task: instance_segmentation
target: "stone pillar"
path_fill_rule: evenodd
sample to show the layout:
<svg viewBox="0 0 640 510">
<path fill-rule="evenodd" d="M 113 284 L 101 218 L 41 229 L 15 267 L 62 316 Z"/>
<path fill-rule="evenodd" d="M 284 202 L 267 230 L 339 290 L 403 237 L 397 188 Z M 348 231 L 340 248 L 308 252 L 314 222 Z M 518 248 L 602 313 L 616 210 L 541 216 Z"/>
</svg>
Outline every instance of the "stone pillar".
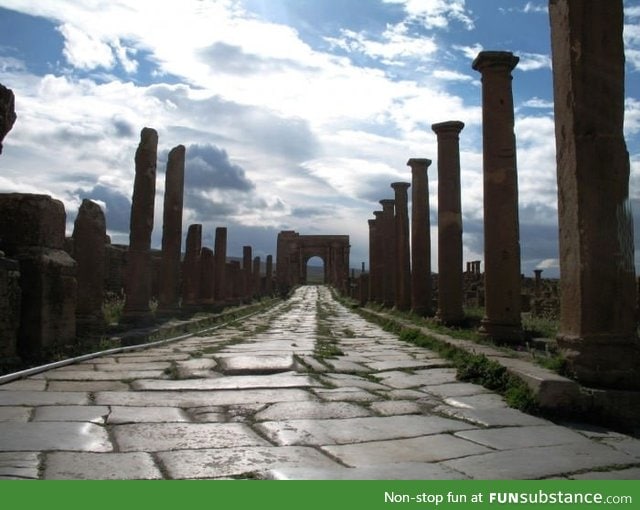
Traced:
<svg viewBox="0 0 640 510">
<path fill-rule="evenodd" d="M 541 275 L 543 271 L 543 270 L 539 269 L 535 269 L 537 270 L 534 270 L 534 297 L 539 298 L 541 294 Z"/>
<path fill-rule="evenodd" d="M 230 290 L 229 295 L 234 302 L 241 300 L 244 294 L 245 289 L 244 284 L 245 284 L 243 272 L 239 261 L 231 261 L 228 265 L 229 288 Z"/>
<path fill-rule="evenodd" d="M 2 143 L 7 133 L 12 129 L 17 117 L 15 111 L 15 99 L 13 91 L 0 84 L 0 155 L 2 152 Z"/>
<path fill-rule="evenodd" d="M 266 267 L 265 294 L 270 297 L 273 293 L 273 259 L 272 255 L 268 255 L 266 259 Z"/>
<path fill-rule="evenodd" d="M 381 302 L 386 307 L 392 307 L 395 301 L 395 283 L 396 279 L 395 268 L 396 263 L 395 242 L 395 200 L 391 199 L 384 199 L 379 201 L 383 209 L 380 219 L 381 223 L 382 238 L 386 240 L 383 244 L 382 242 L 379 250 L 381 258 L 381 286 L 382 290 L 381 295 Z"/>
<path fill-rule="evenodd" d="M 463 275 L 462 271 L 463 257 L 460 168 L 459 135 L 464 126 L 461 121 L 449 121 L 431 125 L 437 136 L 438 146 L 438 269 L 439 276 L 438 301 L 437 319 L 444 324 L 451 325 L 459 324 L 464 318 L 463 305 Z"/>
<path fill-rule="evenodd" d="M 369 292 L 370 274 L 364 273 L 360 273 L 358 280 L 358 298 L 360 306 L 365 306 L 368 300 Z"/>
<path fill-rule="evenodd" d="M 20 302 L 21 298 L 20 281 L 20 271 L 18 261 L 4 256 L 4 252 L 0 251 L 0 358 L 6 366 L 18 361 L 17 354 L 18 337 L 20 320 Z"/>
<path fill-rule="evenodd" d="M 161 268 L 159 276 L 160 281 L 158 310 L 163 313 L 174 312 L 179 308 L 180 268 L 182 233 L 183 200 L 184 184 L 185 150 L 184 145 L 178 145 L 169 152 L 166 170 L 163 217 L 162 254 Z"/>
<path fill-rule="evenodd" d="M 482 73 L 484 213 L 485 291 L 485 315 L 481 324 L 481 332 L 498 341 L 513 343 L 522 342 L 521 315 L 521 283 L 516 154 L 511 72 L 520 60 L 510 52 L 482 51 L 473 62 L 473 69 Z"/>
<path fill-rule="evenodd" d="M 0 195 L 0 249 L 10 258 L 19 262 L 21 302 L 20 307 L 20 321 L 17 350 L 21 358 L 32 359 L 41 357 L 44 351 L 51 347 L 69 345 L 75 342 L 76 332 L 76 322 L 75 317 L 77 290 L 75 261 L 64 251 L 66 214 L 62 202 L 45 195 L 11 193 Z M 9 271 L 16 267 L 11 265 Z"/>
<path fill-rule="evenodd" d="M 408 216 L 408 196 L 407 191 L 410 186 L 408 182 L 395 182 L 390 185 L 394 189 L 395 195 L 395 250 L 396 260 L 395 271 L 396 275 L 395 286 L 395 299 L 394 304 L 396 309 L 401 310 L 409 310 L 411 303 L 411 280 L 410 257 L 409 223 Z"/>
<path fill-rule="evenodd" d="M 215 252 L 215 261 L 214 278 L 215 282 L 214 291 L 214 295 L 215 301 L 221 303 L 225 301 L 228 296 L 226 292 L 226 284 L 225 280 L 226 274 L 226 262 L 227 240 L 227 227 L 217 227 L 215 231 L 215 240 L 214 244 Z"/>
<path fill-rule="evenodd" d="M 99 334 L 104 331 L 105 323 L 102 309 L 104 292 L 105 258 L 106 224 L 103 212 L 99 205 L 90 200 L 84 199 L 80 207 L 74 225 L 73 236 L 73 256 L 77 265 L 77 294 L 76 323 L 77 335 L 82 336 Z"/>
<path fill-rule="evenodd" d="M 149 323 L 152 319 L 149 303 L 151 296 L 151 258 L 150 253 L 151 237 L 154 221 L 154 209 L 156 182 L 157 148 L 158 140 L 157 132 L 153 129 L 144 127 L 141 132 L 141 140 L 135 155 L 135 177 L 130 220 L 130 237 L 125 282 L 125 303 L 122 317 L 125 322 Z"/>
<path fill-rule="evenodd" d="M 199 275 L 199 299 L 198 301 L 200 305 L 211 306 L 214 302 L 214 254 L 212 250 L 206 247 L 202 247 L 200 252 L 199 263 L 200 268 Z"/>
<path fill-rule="evenodd" d="M 636 331 L 636 297 L 633 229 L 629 198 L 630 164 L 623 133 L 625 66 L 623 35 L 623 0 L 600 2 L 582 2 L 574 0 L 551 0 L 550 5 L 551 35 L 554 76 L 555 120 L 558 193 L 561 310 L 558 343 L 577 379 L 587 385 L 640 390 L 640 348 Z"/>
<path fill-rule="evenodd" d="M 200 289 L 200 255 L 202 247 L 202 224 L 191 224 L 188 229 L 186 241 L 186 248 L 185 255 L 182 266 L 182 304 L 183 308 L 191 308 L 197 305 L 199 301 Z"/>
<path fill-rule="evenodd" d="M 368 301 L 373 302 L 380 302 L 382 297 L 377 294 L 379 290 L 377 283 L 380 275 L 378 275 L 379 265 L 377 258 L 380 257 L 377 226 L 378 220 L 376 219 L 368 219 L 369 233 L 369 281 L 371 284 L 368 288 Z"/>
<path fill-rule="evenodd" d="M 261 276 L 261 257 L 254 257 L 253 262 L 253 297 L 258 297 L 262 294 L 261 287 L 262 289 Z"/>
<path fill-rule="evenodd" d="M 253 283 L 252 270 L 252 246 L 243 246 L 243 261 L 242 265 L 243 285 L 243 297 L 248 300 L 251 300 L 252 296 Z"/>
<path fill-rule="evenodd" d="M 428 177 L 428 169 L 432 160 L 421 158 L 411 158 L 406 164 L 411 167 L 412 177 L 411 187 L 412 191 L 411 253 L 411 311 L 415 314 L 421 316 L 432 316 L 431 242 L 430 235 L 430 221 Z"/>
</svg>

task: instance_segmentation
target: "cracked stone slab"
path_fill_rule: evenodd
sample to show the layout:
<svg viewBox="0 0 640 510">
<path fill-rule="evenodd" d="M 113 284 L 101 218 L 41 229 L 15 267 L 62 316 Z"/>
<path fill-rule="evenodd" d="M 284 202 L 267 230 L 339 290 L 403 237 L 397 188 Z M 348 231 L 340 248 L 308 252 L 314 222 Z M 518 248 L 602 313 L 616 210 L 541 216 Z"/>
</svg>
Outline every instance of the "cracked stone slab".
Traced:
<svg viewBox="0 0 640 510">
<path fill-rule="evenodd" d="M 112 451 L 112 447 L 105 429 L 95 424 L 83 422 L 34 422 L 24 423 L 2 422 L 0 426 L 0 451 L 27 451 L 60 450 L 106 452 Z"/>
<path fill-rule="evenodd" d="M 72 392 L 77 392 L 81 391 L 86 392 L 109 391 L 125 391 L 129 389 L 129 385 L 127 383 L 120 381 L 50 381 L 47 387 L 49 391 Z"/>
<path fill-rule="evenodd" d="M 456 382 L 454 383 L 450 383 L 427 386 L 420 388 L 420 391 L 426 392 L 438 396 L 442 398 L 471 396 L 483 394 L 492 392 L 480 385 L 461 382 Z"/>
<path fill-rule="evenodd" d="M 30 378 L 26 379 L 22 379 L 14 381 L 0 385 L 0 391 L 4 390 L 33 391 L 44 391 L 47 386 L 47 381 L 42 379 L 35 379 Z"/>
<path fill-rule="evenodd" d="M 151 479 L 163 479 L 162 474 L 154 462 L 150 454 L 142 452 L 126 453 L 86 453 L 54 452 L 47 454 L 44 475 L 44 479 L 71 480 L 128 480 Z"/>
<path fill-rule="evenodd" d="M 214 359 L 202 357 L 204 358 L 196 358 L 183 361 L 177 361 L 176 364 L 179 378 L 182 379 L 198 377 L 210 378 L 215 377 L 220 377 L 220 374 L 213 371 L 217 364 Z"/>
<path fill-rule="evenodd" d="M 172 365 L 169 361 L 152 361 L 144 364 L 144 368 L 140 366 L 140 363 L 121 362 L 117 363 L 101 364 L 96 367 L 98 371 L 115 371 L 119 372 L 128 371 L 151 370 L 158 370 L 162 371 L 168 368 Z"/>
<path fill-rule="evenodd" d="M 381 398 L 371 393 L 360 388 L 350 387 L 344 387 L 342 388 L 329 389 L 323 388 L 314 388 L 313 390 L 321 399 L 328 401 L 340 401 L 363 402 L 372 402 L 380 399 Z"/>
<path fill-rule="evenodd" d="M 496 408 L 488 408 L 476 409 L 453 407 L 445 405 L 441 405 L 434 408 L 434 411 L 458 419 L 469 421 L 486 427 L 505 426 L 548 425 L 549 421 L 526 414 L 518 410 L 506 407 Z"/>
<path fill-rule="evenodd" d="M 163 376 L 163 370 L 126 370 L 122 371 L 61 371 L 63 372 L 54 371 L 46 372 L 45 376 L 47 380 L 63 380 L 86 381 L 102 381 L 113 380 L 117 381 L 148 378 L 159 378 Z"/>
<path fill-rule="evenodd" d="M 242 375 L 257 374 L 261 375 L 295 371 L 297 367 L 294 357 L 290 354 L 285 354 L 281 355 L 232 356 L 220 358 L 219 361 L 220 365 L 219 370 L 226 375 Z"/>
<path fill-rule="evenodd" d="M 378 441 L 346 445 L 325 445 L 320 448 L 349 466 L 364 467 L 387 462 L 391 459 L 398 462 L 436 462 L 445 460 L 482 454 L 492 451 L 487 447 L 446 434 L 438 434 L 404 439 L 396 439 L 384 441 Z"/>
<path fill-rule="evenodd" d="M 539 426 L 503 427 L 495 429 L 480 429 L 457 432 L 453 435 L 499 450 L 547 446 L 575 443 L 592 444 L 590 440 L 584 436 L 569 429 L 555 425 L 543 425 Z"/>
<path fill-rule="evenodd" d="M 306 375 L 299 375 L 293 372 L 279 374 L 256 376 L 230 376 L 208 379 L 166 380 L 139 380 L 132 383 L 132 387 L 137 390 L 155 391 L 160 390 L 232 390 L 255 389 L 284 388 L 305 388 L 319 385 Z"/>
<path fill-rule="evenodd" d="M 321 445 L 344 444 L 412 437 L 468 429 L 473 427 L 465 423 L 435 416 L 430 416 L 404 415 L 406 416 L 370 417 L 343 419 L 311 420 L 294 420 L 263 422 L 255 425 L 261 432 L 273 442 L 283 445 Z"/>
<path fill-rule="evenodd" d="M 182 409 L 174 407 L 151 407 L 113 406 L 107 420 L 107 424 L 114 425 L 130 423 L 158 423 L 187 422 L 191 421 L 188 416 Z"/>
<path fill-rule="evenodd" d="M 39 461 L 38 454 L 34 452 L 0 452 L 0 479 L 38 479 L 39 469 Z"/>
<path fill-rule="evenodd" d="M 423 411 L 421 407 L 416 401 L 398 400 L 390 400 L 388 401 L 383 401 L 373 402 L 370 407 L 376 412 L 382 415 L 388 416 L 412 414 L 419 414 Z"/>
<path fill-rule="evenodd" d="M 325 365 L 312 356 L 301 356 L 300 358 L 303 363 L 309 367 L 312 371 L 321 373 L 328 372 L 329 368 Z"/>
<path fill-rule="evenodd" d="M 171 478 L 180 479 L 203 478 L 217 478 L 243 475 L 266 472 L 271 469 L 303 467 L 330 469 L 338 466 L 335 462 L 313 448 L 305 447 L 283 447 L 262 446 L 258 447 L 244 447 L 216 449 L 207 449 L 165 452 L 157 454 L 164 465 Z"/>
<path fill-rule="evenodd" d="M 504 399 L 499 394 L 491 393 L 485 393 L 472 396 L 463 396 L 447 397 L 444 399 L 444 403 L 452 407 L 467 409 L 486 409 L 503 408 L 508 407 Z"/>
<path fill-rule="evenodd" d="M 35 408 L 33 419 L 34 422 L 50 421 L 65 422 L 89 422 L 99 424 L 104 424 L 106 416 L 109 414 L 109 408 L 105 406 L 44 406 Z"/>
<path fill-rule="evenodd" d="M 634 468 L 606 471 L 594 471 L 570 476 L 569 479 L 582 480 L 640 480 L 640 467 L 634 467 Z"/>
<path fill-rule="evenodd" d="M 454 480 L 465 479 L 464 475 L 437 464 L 413 462 L 393 463 L 351 468 L 340 466 L 330 469 L 304 467 L 298 468 L 281 468 L 269 470 L 268 479 L 281 480 Z"/>
<path fill-rule="evenodd" d="M 4 391 L 0 393 L 0 406 L 19 406 L 23 405 L 27 406 L 52 405 L 85 405 L 89 404 L 88 392 L 55 392 L 51 391 L 47 392 L 43 391 Z"/>
<path fill-rule="evenodd" d="M 435 368 L 418 373 L 410 374 L 405 372 L 397 371 L 385 372 L 377 373 L 376 376 L 380 379 L 382 384 L 398 389 L 402 389 L 413 388 L 423 386 L 441 384 L 456 382 L 456 370 L 447 368 Z"/>
<path fill-rule="evenodd" d="M 380 361 L 365 363 L 369 368 L 375 371 L 389 371 L 401 369 L 405 369 L 436 368 L 450 367 L 451 363 L 443 359 L 436 358 L 434 359 L 404 359 Z"/>
<path fill-rule="evenodd" d="M 268 403 L 290 401 L 304 401 L 313 398 L 308 392 L 300 389 L 265 389 L 230 391 L 173 391 L 139 392 L 135 391 L 125 392 L 96 392 L 95 402 L 99 405 L 146 406 L 156 407 L 160 405 L 174 407 L 200 407 L 255 403 Z"/>
<path fill-rule="evenodd" d="M 608 438 L 602 440 L 602 443 L 608 445 L 617 450 L 625 453 L 629 455 L 633 456 L 640 461 L 640 439 L 635 439 L 631 437 L 625 437 L 616 439 Z"/>
<path fill-rule="evenodd" d="M 269 446 L 267 442 L 245 425 L 240 423 L 158 423 L 156 424 L 143 424 L 121 425 L 113 427 L 113 433 L 120 450 L 125 452 L 136 451 L 159 452 L 157 451 L 212 448 L 232 448 L 242 446 Z"/>
<path fill-rule="evenodd" d="M 621 452 L 616 451 L 604 445 L 592 442 L 588 443 L 579 443 L 493 452 L 455 460 L 445 461 L 444 465 L 464 473 L 468 476 L 475 479 L 531 479 L 546 478 L 576 472 L 616 466 L 619 469 L 626 465 L 636 463 L 635 459 Z"/>
<path fill-rule="evenodd" d="M 352 387 L 375 391 L 379 390 L 388 391 L 389 387 L 369 380 L 358 376 L 347 374 L 335 374 L 331 373 L 322 375 L 322 380 L 332 386 L 341 387 Z"/>
<path fill-rule="evenodd" d="M 341 359 L 337 359 L 325 358 L 325 362 L 334 370 L 338 372 L 362 372 L 364 373 L 371 372 L 371 369 L 359 363 L 352 361 Z"/>
<path fill-rule="evenodd" d="M 0 408 L 0 422 L 26 422 L 30 419 L 32 411 L 32 407 L 14 406 L 4 406 Z"/>
<path fill-rule="evenodd" d="M 308 401 L 306 402 L 285 402 L 273 404 L 264 410 L 258 413 L 253 417 L 257 421 L 268 421 L 306 419 L 327 419 L 350 418 L 371 416 L 371 413 L 366 409 L 360 406 L 346 402 L 326 402 Z"/>
</svg>

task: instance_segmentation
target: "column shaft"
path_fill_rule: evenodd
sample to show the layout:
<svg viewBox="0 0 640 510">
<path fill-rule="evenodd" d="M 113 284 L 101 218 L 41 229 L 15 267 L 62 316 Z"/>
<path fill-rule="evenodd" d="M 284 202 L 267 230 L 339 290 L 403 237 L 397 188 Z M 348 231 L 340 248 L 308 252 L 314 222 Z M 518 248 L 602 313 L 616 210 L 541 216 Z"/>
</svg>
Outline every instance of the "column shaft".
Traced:
<svg viewBox="0 0 640 510">
<path fill-rule="evenodd" d="M 396 261 L 395 242 L 395 200 L 391 199 L 384 199 L 379 201 L 383 208 L 382 214 L 380 218 L 381 223 L 382 239 L 385 241 L 381 243 L 380 251 L 381 261 L 381 301 L 384 306 L 388 307 L 392 307 L 395 302 Z"/>
<path fill-rule="evenodd" d="M 407 191 L 411 184 L 404 182 L 397 182 L 390 184 L 395 193 L 395 237 L 396 259 L 395 306 L 398 310 L 409 310 L 411 302 L 411 279 L 410 256 L 409 226 L 408 213 L 408 198 Z"/>
</svg>

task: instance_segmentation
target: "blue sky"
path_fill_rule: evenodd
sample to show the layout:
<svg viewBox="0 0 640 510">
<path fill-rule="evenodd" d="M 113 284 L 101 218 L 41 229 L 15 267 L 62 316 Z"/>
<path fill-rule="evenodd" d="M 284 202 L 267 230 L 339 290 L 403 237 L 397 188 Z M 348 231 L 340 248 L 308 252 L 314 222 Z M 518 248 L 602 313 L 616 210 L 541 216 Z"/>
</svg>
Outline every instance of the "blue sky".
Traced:
<svg viewBox="0 0 640 510">
<path fill-rule="evenodd" d="M 542 267 L 545 276 L 558 276 L 557 210 L 549 23 L 545 0 L 189 0 L 158 2 L 147 0 L 0 0 L 0 82 L 15 91 L 18 120 L 5 140 L 0 162 L 0 192 L 18 191 L 49 194 L 65 202 L 69 232 L 82 198 L 92 198 L 104 206 L 112 242 L 128 243 L 128 219 L 133 180 L 133 157 L 144 125 L 159 131 L 159 161 L 153 245 L 160 246 L 164 173 L 168 151 L 178 143 L 187 146 L 184 232 L 190 223 L 203 223 L 204 243 L 212 247 L 215 226 L 229 226 L 229 251 L 240 256 L 242 245 L 251 244 L 256 255 L 274 254 L 277 232 L 292 228 L 303 234 L 350 234 L 353 268 L 368 260 L 368 220 L 379 207 L 378 200 L 392 197 L 391 182 L 411 179 L 406 161 L 413 156 L 433 159 L 429 174 L 432 226 L 433 268 L 437 271 L 437 151 L 431 123 L 461 119 L 466 125 L 461 134 L 462 198 L 465 260 L 482 259 L 482 178 L 480 81 L 470 64 L 480 50 L 510 50 L 522 59 L 513 74 L 518 160 L 522 269 L 525 274 Z M 625 132 L 632 166 L 630 193 L 635 216 L 637 245 L 640 233 L 640 0 L 625 0 L 625 38 L 627 65 Z"/>
</svg>

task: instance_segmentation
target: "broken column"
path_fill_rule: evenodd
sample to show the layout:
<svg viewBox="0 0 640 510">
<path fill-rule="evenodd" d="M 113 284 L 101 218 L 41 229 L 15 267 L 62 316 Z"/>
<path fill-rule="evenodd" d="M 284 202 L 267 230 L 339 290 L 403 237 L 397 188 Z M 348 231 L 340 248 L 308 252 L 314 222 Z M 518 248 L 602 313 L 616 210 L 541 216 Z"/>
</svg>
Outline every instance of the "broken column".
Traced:
<svg viewBox="0 0 640 510">
<path fill-rule="evenodd" d="M 106 226 L 104 213 L 98 204 L 84 198 L 80 207 L 74 225 L 73 236 L 73 256 L 77 265 L 77 292 L 76 325 L 78 336 L 95 335 L 104 331 L 105 323 L 102 308 L 104 293 L 105 256 Z"/>
<path fill-rule="evenodd" d="M 407 191 L 410 186 L 408 182 L 395 182 L 390 185 L 394 189 L 395 195 L 395 218 L 394 222 L 395 228 L 395 296 L 394 305 L 397 310 L 409 310 L 411 303 L 411 280 L 410 257 L 409 223 L 408 216 L 408 196 Z"/>
<path fill-rule="evenodd" d="M 154 221 L 154 209 L 156 182 L 157 148 L 158 140 L 157 132 L 153 129 L 144 127 L 141 132 L 141 140 L 135 155 L 135 177 L 130 220 L 130 237 L 125 280 L 125 303 L 122 317 L 124 321 L 138 323 L 146 323 L 151 321 L 152 317 L 149 303 L 151 296 L 151 237 Z"/>
<path fill-rule="evenodd" d="M 396 279 L 395 266 L 396 255 L 395 250 L 395 200 L 391 199 L 384 199 L 379 201 L 383 209 L 380 218 L 382 238 L 386 241 L 380 245 L 381 266 L 382 270 L 381 279 L 381 288 L 382 286 L 381 301 L 385 307 L 392 307 L 395 301 L 395 281 Z"/>
<path fill-rule="evenodd" d="M 242 297 L 246 300 L 251 300 L 252 298 L 253 278 L 252 275 L 252 246 L 243 246 L 243 255 L 242 270 L 243 288 Z"/>
<path fill-rule="evenodd" d="M 554 74 L 555 123 L 558 193 L 561 310 L 558 343 L 577 379 L 587 385 L 627 389 L 640 389 L 640 346 L 637 338 L 633 227 L 629 199 L 630 164 L 623 133 L 625 66 L 623 35 L 623 1 L 585 2 L 566 0 L 550 0 L 552 54 Z"/>
<path fill-rule="evenodd" d="M 226 299 L 228 295 L 226 291 L 226 284 L 225 280 L 226 276 L 226 262 L 227 240 L 227 227 L 217 227 L 215 231 L 215 236 L 214 247 L 215 251 L 214 255 L 215 259 L 214 280 L 215 280 L 214 293 L 215 302 L 219 303 L 223 303 Z"/>
<path fill-rule="evenodd" d="M 259 297 L 262 293 L 261 289 L 262 287 L 260 268 L 261 268 L 261 257 L 254 257 L 253 262 L 253 297 Z"/>
<path fill-rule="evenodd" d="M 428 170 L 431 160 L 422 158 L 411 158 L 406 164 L 411 167 L 412 177 L 411 187 L 412 191 L 411 253 L 411 311 L 415 314 L 421 316 L 428 316 L 432 314 L 431 306 L 432 296 L 431 263 L 431 251 L 429 205 Z"/>
<path fill-rule="evenodd" d="M 0 84 L 0 154 L 2 154 L 2 143 L 6 135 L 12 128 L 17 118 L 15 110 L 15 99 L 13 91 Z"/>
<path fill-rule="evenodd" d="M 66 214 L 62 202 L 45 195 L 9 193 L 0 195 L 0 249 L 10 258 L 19 262 L 21 299 L 20 308 L 20 321 L 17 350 L 21 357 L 27 359 L 40 358 L 49 349 L 74 343 L 76 334 L 76 262 L 64 251 Z M 9 269 L 13 271 L 16 267 L 12 264 Z"/>
<path fill-rule="evenodd" d="M 522 340 L 521 317 L 521 285 L 516 150 L 514 130 L 514 117 L 511 73 L 520 59 L 509 52 L 495 51 L 482 51 L 473 62 L 472 68 L 482 74 L 483 141 L 484 225 L 485 281 L 485 316 L 482 321 L 480 331 L 495 340 L 510 343 L 518 343 Z"/>
<path fill-rule="evenodd" d="M 272 255 L 268 255 L 266 259 L 266 265 L 265 288 L 265 294 L 270 297 L 273 293 L 273 259 Z"/>
<path fill-rule="evenodd" d="M 202 247 L 200 252 L 199 263 L 199 297 L 198 304 L 206 307 L 212 305 L 214 302 L 214 253 L 210 248 Z"/>
<path fill-rule="evenodd" d="M 437 134 L 438 150 L 438 306 L 436 317 L 439 321 L 448 325 L 458 324 L 464 319 L 463 304 L 463 276 L 462 269 L 463 255 L 459 140 L 459 135 L 465 124 L 457 120 L 432 124 L 432 130 Z"/>
<path fill-rule="evenodd" d="M 161 313 L 169 313 L 177 311 L 179 306 L 180 272 L 184 183 L 185 149 L 184 145 L 178 145 L 169 152 L 166 171 L 163 216 L 162 254 L 158 308 Z"/>
<path fill-rule="evenodd" d="M 184 259 L 182 265 L 182 308 L 192 308 L 198 305 L 200 292 L 200 255 L 202 247 L 202 224 L 191 224 L 188 229 L 186 241 L 186 249 Z"/>
</svg>

